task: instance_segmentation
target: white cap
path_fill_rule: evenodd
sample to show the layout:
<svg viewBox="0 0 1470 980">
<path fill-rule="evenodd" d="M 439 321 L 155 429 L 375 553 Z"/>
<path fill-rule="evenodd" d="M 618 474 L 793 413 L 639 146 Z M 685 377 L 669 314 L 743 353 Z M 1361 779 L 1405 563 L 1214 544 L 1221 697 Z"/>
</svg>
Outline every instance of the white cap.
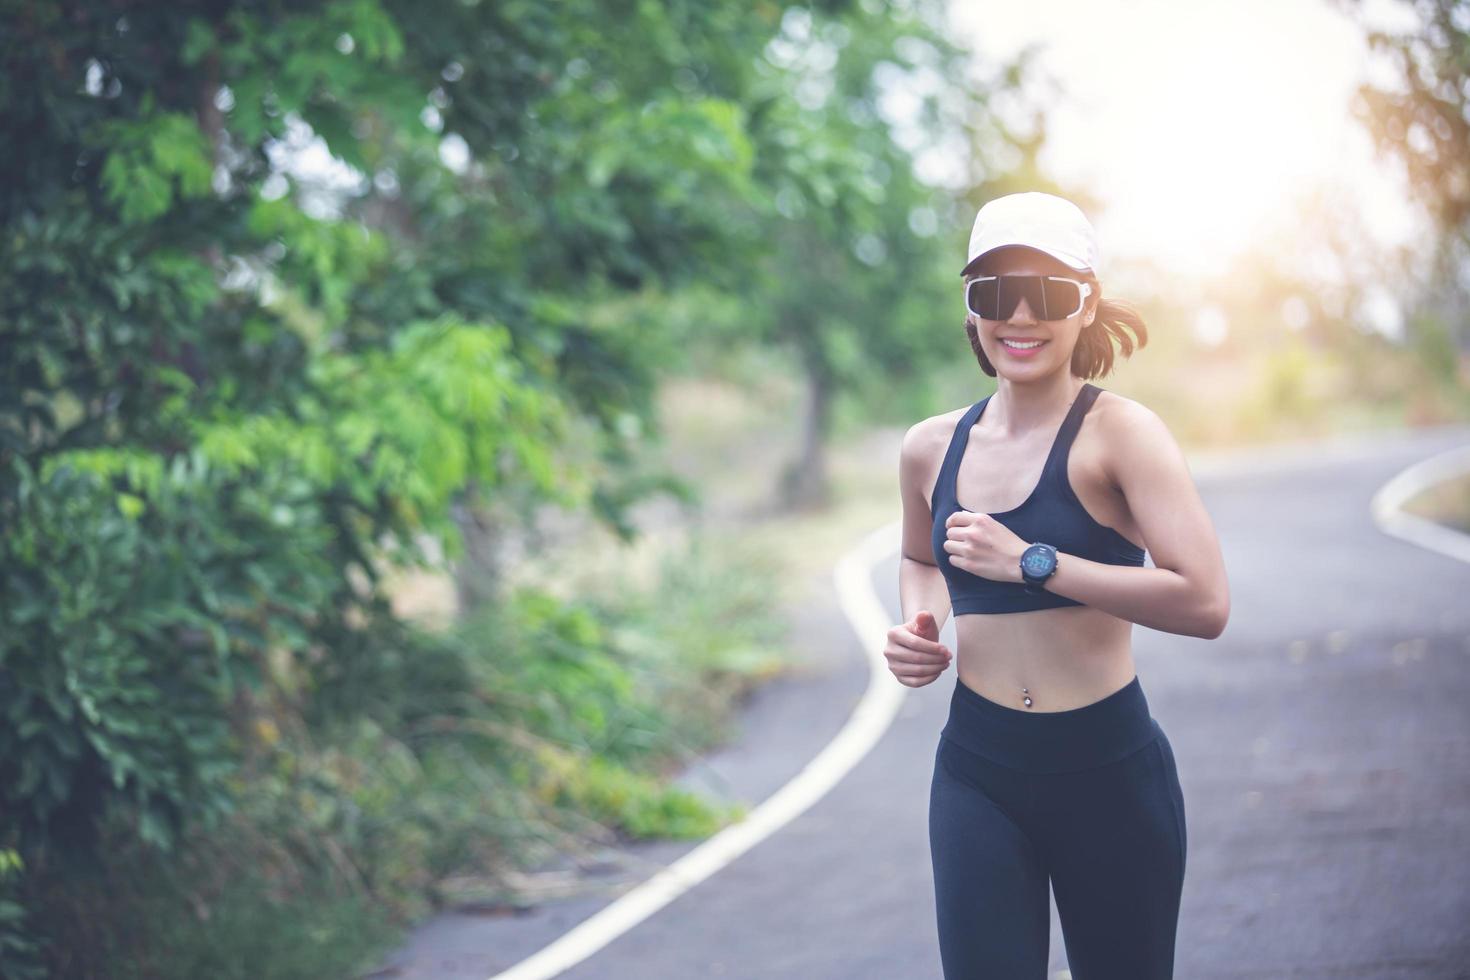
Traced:
<svg viewBox="0 0 1470 980">
<path fill-rule="evenodd" d="M 1031 191 L 1016 193 L 992 199 L 979 209 L 970 236 L 965 269 L 985 252 L 1008 245 L 1023 245 L 1043 251 L 1076 270 L 1089 270 L 1099 275 L 1100 252 L 1094 228 L 1078 206 L 1063 198 L 1047 193 Z"/>
</svg>

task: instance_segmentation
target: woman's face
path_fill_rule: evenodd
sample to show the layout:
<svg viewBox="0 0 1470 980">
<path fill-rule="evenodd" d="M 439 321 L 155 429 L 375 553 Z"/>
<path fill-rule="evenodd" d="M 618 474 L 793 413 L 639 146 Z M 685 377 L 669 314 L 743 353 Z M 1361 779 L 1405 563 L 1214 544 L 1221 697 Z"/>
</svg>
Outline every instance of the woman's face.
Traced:
<svg viewBox="0 0 1470 980">
<path fill-rule="evenodd" d="M 1031 378 L 1045 375 L 1059 369 L 1069 370 L 1072 353 L 1081 331 L 1093 318 L 1096 302 L 1096 294 L 1088 296 L 1081 311 L 1063 320 L 1041 320 L 1024 297 L 1020 300 L 1010 318 L 1005 320 L 988 320 L 967 312 L 967 317 L 975 328 L 985 354 L 1000 376 Z M 1084 276 L 1044 252 L 1021 246 L 999 248 L 983 257 L 966 279 L 984 275 L 1056 275 L 1081 280 Z M 1018 341 L 1042 341 L 1041 346 L 1032 350 L 1013 350 L 1004 343 L 1007 337 Z"/>
</svg>

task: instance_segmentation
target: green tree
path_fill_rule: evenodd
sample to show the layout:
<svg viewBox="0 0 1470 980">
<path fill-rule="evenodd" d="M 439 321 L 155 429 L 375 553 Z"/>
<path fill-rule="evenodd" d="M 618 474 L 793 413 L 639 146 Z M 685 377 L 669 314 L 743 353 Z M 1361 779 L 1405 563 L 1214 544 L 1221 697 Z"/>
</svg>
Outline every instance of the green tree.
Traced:
<svg viewBox="0 0 1470 980">
<path fill-rule="evenodd" d="M 553 501 L 620 526 L 633 499 L 671 481 L 631 467 L 625 418 L 647 413 L 660 355 L 659 338 L 585 315 L 610 296 L 698 274 L 738 254 L 740 239 L 722 218 L 750 195 L 751 152 L 740 97 L 753 55 L 779 17 L 779 6 L 388 2 L 127 4 L 100 1 L 5 3 L 0 18 L 0 248 L 0 710 L 0 850 L 14 846 L 28 875 L 56 874 L 67 855 L 97 858 L 104 825 L 165 849 L 191 824 L 211 826 L 232 809 L 238 763 L 271 706 L 365 665 L 398 633 L 378 579 L 383 564 L 426 562 L 428 540 L 461 554 L 455 514 L 483 499 Z M 351 169 L 337 182 L 302 164 L 314 146 Z"/>
<path fill-rule="evenodd" d="M 869 2 L 826 16 L 799 7 L 786 11 L 781 30 L 764 51 L 760 102 L 752 114 L 756 182 L 764 196 L 757 222 L 765 241 L 756 267 L 729 313 L 731 333 L 791 352 L 807 387 L 798 450 L 777 488 L 782 503 L 793 507 L 821 506 L 830 498 L 825 454 L 839 397 L 870 405 L 874 388 L 901 385 L 951 358 L 953 349 L 943 344 L 944 329 L 962 318 L 943 314 L 958 307 L 958 276 L 969 219 L 962 197 L 975 171 L 1000 179 L 1021 141 L 990 110 L 991 89 L 1025 85 L 1024 70 L 1007 72 L 990 84 L 971 81 L 974 56 L 948 39 L 942 3 L 918 2 L 888 6 Z M 922 159 L 948 155 L 949 179 L 920 173 Z"/>
<path fill-rule="evenodd" d="M 385 567 L 452 559 L 465 608 L 496 600 L 504 541 L 549 502 L 631 536 L 630 508 L 649 493 L 693 491 L 635 449 L 656 427 L 653 395 L 689 336 L 670 316 L 645 316 L 630 298 L 713 289 L 749 309 L 726 339 L 794 349 L 812 386 L 805 454 L 819 456 L 834 398 L 861 379 L 933 363 L 933 302 L 950 291 L 939 236 L 956 227 L 954 195 L 915 178 L 915 150 L 949 132 L 973 133 L 978 100 L 938 25 L 938 5 L 624 0 L 608 3 L 208 0 L 149 6 L 111 0 L 0 0 L 0 276 L 0 725 L 0 853 L 8 855 L 0 949 L 13 949 L 15 878 L 64 874 L 65 861 L 100 862 L 110 832 L 166 851 L 192 826 L 212 827 L 238 807 L 241 765 L 276 712 L 352 680 L 391 676 L 389 648 L 404 635 L 379 584 Z M 925 76 L 951 93 L 922 99 L 913 143 L 879 109 L 905 76 Z"/>
<path fill-rule="evenodd" d="M 1381 157 L 1402 166 L 1412 195 L 1429 217 L 1436 236 L 1430 252 L 1430 274 L 1423 277 L 1428 315 L 1410 321 L 1429 325 L 1430 333 L 1449 331 L 1462 355 L 1470 358 L 1470 300 L 1463 271 L 1470 262 L 1470 4 L 1460 0 L 1405 0 L 1391 10 L 1408 15 L 1415 25 L 1407 31 L 1386 28 L 1377 20 L 1385 11 L 1368 11 L 1359 0 L 1337 0 L 1338 7 L 1361 22 L 1371 52 L 1390 70 L 1393 84 L 1360 83 L 1351 110 L 1372 138 Z M 1423 342 L 1433 345 L 1432 335 Z"/>
</svg>

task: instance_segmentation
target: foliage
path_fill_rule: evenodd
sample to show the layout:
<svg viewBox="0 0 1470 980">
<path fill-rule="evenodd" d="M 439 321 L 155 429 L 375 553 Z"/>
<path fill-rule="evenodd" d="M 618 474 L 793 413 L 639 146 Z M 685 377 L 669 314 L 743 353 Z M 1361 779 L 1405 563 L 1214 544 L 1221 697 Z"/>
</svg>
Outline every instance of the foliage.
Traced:
<svg viewBox="0 0 1470 980">
<path fill-rule="evenodd" d="M 19 888 L 24 861 L 14 849 L 4 848 L 0 850 L 0 975 L 15 980 L 36 980 L 46 975 L 41 960 L 41 942 L 30 935 L 25 907 Z"/>
<path fill-rule="evenodd" d="M 1433 370 L 1457 372 L 1456 356 L 1470 361 L 1470 307 L 1463 270 L 1470 259 L 1470 5 L 1463 0 L 1409 0 L 1379 8 L 1355 0 L 1337 0 L 1337 6 L 1361 20 L 1367 44 L 1382 70 L 1358 86 L 1350 109 L 1373 141 L 1380 156 L 1397 164 L 1407 179 L 1408 191 L 1429 217 L 1434 237 L 1427 252 L 1427 275 L 1417 268 L 1406 270 L 1409 279 L 1418 280 L 1419 296 L 1408 297 L 1423 313 L 1409 318 L 1410 334 L 1421 326 L 1433 331 L 1439 325 L 1449 330 L 1451 358 Z M 1378 19 L 1390 13 L 1405 27 L 1387 26 Z M 1435 344 L 1432 336 L 1415 343 Z"/>
<path fill-rule="evenodd" d="M 751 677 L 751 648 L 774 641 L 780 625 L 771 615 L 747 616 L 747 602 L 771 609 L 774 578 L 743 571 L 744 590 L 729 588 L 741 567 L 712 568 L 712 556 L 698 550 L 666 559 L 659 584 L 684 579 L 690 588 L 666 591 L 672 602 L 622 608 L 618 589 L 570 605 L 531 588 L 438 636 L 387 623 L 373 645 L 347 646 L 309 698 L 300 683 L 301 663 L 277 662 L 279 701 L 257 715 L 234 782 L 241 789 L 236 806 L 214 829 L 191 823 L 167 855 L 142 845 L 123 818 L 104 821 L 99 860 L 73 860 L 58 852 L 32 884 L 31 908 L 53 942 L 63 975 L 188 977 L 255 968 L 257 975 L 340 975 L 400 927 L 447 899 L 439 882 L 474 871 L 500 892 L 510 891 L 506 868 L 531 868 L 586 839 L 704 836 L 743 813 L 661 785 L 656 775 L 721 733 L 723 715 L 691 695 Z M 679 624 L 702 614 L 727 625 L 689 667 Z M 248 948 L 261 934 L 275 937 L 268 950 Z"/>
<path fill-rule="evenodd" d="M 421 907 L 437 876 L 464 861 L 532 858 L 517 828 L 583 811 L 633 834 L 702 832 L 718 815 L 649 779 L 712 713 L 677 707 L 731 691 L 724 679 L 763 667 L 752 614 L 689 661 L 665 660 L 666 685 L 628 649 L 658 649 L 659 608 L 627 614 L 517 595 L 446 639 L 420 636 L 395 619 L 379 582 L 384 567 L 462 556 L 457 513 L 489 498 L 584 513 L 628 536 L 639 499 L 683 486 L 671 472 L 650 472 L 631 447 L 656 428 L 653 394 L 689 336 L 675 316 L 641 316 L 634 298 L 712 288 L 745 305 L 746 324 L 713 341 L 795 343 L 815 377 L 851 379 L 865 361 L 918 356 L 925 293 L 912 280 L 926 261 L 914 211 L 940 205 L 913 180 L 907 152 L 877 113 L 882 74 L 907 57 L 946 72 L 924 18 L 874 4 L 508 2 L 425 4 L 394 0 L 147 5 L 48 1 L 0 6 L 0 140 L 18 150 L 0 159 L 0 717 L 0 852 L 18 855 L 1 897 L 0 949 L 18 962 L 36 949 L 11 908 L 21 902 L 57 956 L 98 954 L 66 924 L 75 918 L 146 945 L 157 937 L 69 886 L 131 866 L 158 871 L 159 908 L 249 909 L 262 881 L 306 897 L 318 878 L 402 915 Z M 772 39 L 806 17 L 843 50 L 831 101 L 792 101 L 801 70 L 769 58 Z M 209 869 L 195 885 L 167 885 L 182 868 Z M 179 961 L 210 973 L 220 961 L 179 952 Z M 850 281 L 865 284 L 850 304 L 829 302 Z"/>
<path fill-rule="evenodd" d="M 1430 208 L 1439 227 L 1470 235 L 1470 91 L 1465 84 L 1470 72 L 1470 6 L 1462 0 L 1404 0 L 1392 12 L 1408 14 L 1414 23 L 1414 30 L 1392 30 L 1371 21 L 1364 10 L 1367 46 L 1393 71 L 1393 85 L 1362 82 L 1355 94 L 1352 110 L 1374 139 L 1380 152 L 1403 163 L 1413 192 Z M 1361 0 L 1337 0 L 1341 8 L 1357 13 Z"/>
</svg>

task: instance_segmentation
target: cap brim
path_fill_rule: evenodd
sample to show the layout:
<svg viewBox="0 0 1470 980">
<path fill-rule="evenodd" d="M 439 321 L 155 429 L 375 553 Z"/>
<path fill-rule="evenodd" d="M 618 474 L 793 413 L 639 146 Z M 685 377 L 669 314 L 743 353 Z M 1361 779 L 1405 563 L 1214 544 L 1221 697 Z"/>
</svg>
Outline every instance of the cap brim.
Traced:
<svg viewBox="0 0 1470 980">
<path fill-rule="evenodd" d="M 962 268 L 960 274 L 964 275 L 982 258 L 994 252 L 1010 248 L 1025 248 L 1042 253 L 1064 264 L 1074 271 L 1081 272 L 1093 272 L 1085 260 L 1078 258 L 1068 258 L 1030 244 L 1014 242 L 993 246 L 979 253 L 969 260 Z"/>
</svg>

